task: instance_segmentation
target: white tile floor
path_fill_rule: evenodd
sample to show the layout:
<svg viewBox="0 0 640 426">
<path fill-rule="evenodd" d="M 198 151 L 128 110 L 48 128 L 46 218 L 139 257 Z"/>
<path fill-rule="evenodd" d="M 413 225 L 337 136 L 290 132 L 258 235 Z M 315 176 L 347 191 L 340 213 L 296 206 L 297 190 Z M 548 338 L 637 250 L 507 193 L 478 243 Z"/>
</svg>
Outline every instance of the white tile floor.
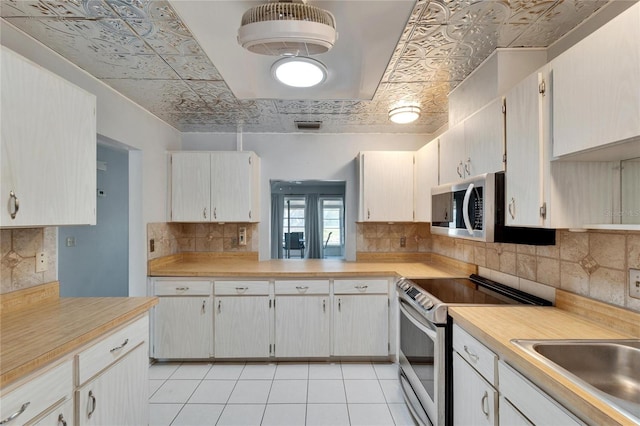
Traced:
<svg viewBox="0 0 640 426">
<path fill-rule="evenodd" d="M 156 363 L 149 368 L 150 400 L 150 424 L 194 426 L 207 425 L 273 425 L 278 426 L 293 425 L 324 426 L 357 425 L 367 426 L 382 425 L 414 425 L 401 393 L 396 364 L 368 363 Z"/>
</svg>

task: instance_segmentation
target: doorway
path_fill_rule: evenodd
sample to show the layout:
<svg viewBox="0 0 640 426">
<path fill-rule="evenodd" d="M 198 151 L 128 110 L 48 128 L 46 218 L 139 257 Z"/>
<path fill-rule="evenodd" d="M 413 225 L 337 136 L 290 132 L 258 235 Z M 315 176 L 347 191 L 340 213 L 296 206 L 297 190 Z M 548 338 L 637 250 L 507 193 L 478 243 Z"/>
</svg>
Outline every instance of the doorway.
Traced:
<svg viewBox="0 0 640 426">
<path fill-rule="evenodd" d="M 271 252 L 274 259 L 344 258 L 345 233 L 344 214 L 345 183 L 341 181 L 271 181 Z"/>
<path fill-rule="evenodd" d="M 97 151 L 97 211 L 96 226 L 78 226 L 58 227 L 58 275 L 60 283 L 60 295 L 64 297 L 124 297 L 129 295 L 129 150 L 106 143 L 99 136 Z"/>
</svg>

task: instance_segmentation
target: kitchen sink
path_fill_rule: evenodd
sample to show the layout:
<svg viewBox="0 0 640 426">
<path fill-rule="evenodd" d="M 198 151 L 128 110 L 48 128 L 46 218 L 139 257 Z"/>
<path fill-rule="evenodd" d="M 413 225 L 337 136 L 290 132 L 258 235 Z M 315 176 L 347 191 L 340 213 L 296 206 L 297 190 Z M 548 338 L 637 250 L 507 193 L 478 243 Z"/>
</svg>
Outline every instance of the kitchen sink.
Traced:
<svg viewBox="0 0 640 426">
<path fill-rule="evenodd" d="M 537 340 L 515 339 L 511 341 L 526 351 L 595 396 L 605 401 L 622 413 L 630 417 L 635 421 L 640 421 L 640 339 L 617 340 Z"/>
</svg>

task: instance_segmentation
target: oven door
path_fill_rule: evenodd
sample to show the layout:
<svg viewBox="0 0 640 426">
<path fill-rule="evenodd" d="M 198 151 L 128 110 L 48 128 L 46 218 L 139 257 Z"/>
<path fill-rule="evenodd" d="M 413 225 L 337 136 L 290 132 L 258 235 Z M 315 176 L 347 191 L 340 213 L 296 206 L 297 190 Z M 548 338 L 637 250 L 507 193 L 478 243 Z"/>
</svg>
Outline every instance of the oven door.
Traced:
<svg viewBox="0 0 640 426">
<path fill-rule="evenodd" d="M 445 336 L 444 326 L 438 326 L 431 323 L 414 309 L 409 303 L 400 298 L 400 380 L 406 401 L 416 421 L 426 425 L 432 424 L 437 425 L 444 424 L 445 410 L 445 370 L 444 366 L 445 358 L 444 340 Z"/>
</svg>

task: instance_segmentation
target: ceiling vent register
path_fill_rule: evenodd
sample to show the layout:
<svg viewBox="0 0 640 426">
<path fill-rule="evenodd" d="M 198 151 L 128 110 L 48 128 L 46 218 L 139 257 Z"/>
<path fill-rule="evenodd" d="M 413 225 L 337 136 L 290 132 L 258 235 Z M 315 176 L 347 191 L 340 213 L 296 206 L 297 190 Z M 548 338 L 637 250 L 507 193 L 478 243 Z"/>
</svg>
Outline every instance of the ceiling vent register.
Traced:
<svg viewBox="0 0 640 426">
<path fill-rule="evenodd" d="M 279 1 L 255 6 L 244 13 L 238 33 L 238 43 L 244 48 L 254 53 L 273 56 L 309 56 L 328 52 L 333 46 L 337 39 L 336 24 L 334 16 L 328 11 L 304 3 Z"/>
</svg>

